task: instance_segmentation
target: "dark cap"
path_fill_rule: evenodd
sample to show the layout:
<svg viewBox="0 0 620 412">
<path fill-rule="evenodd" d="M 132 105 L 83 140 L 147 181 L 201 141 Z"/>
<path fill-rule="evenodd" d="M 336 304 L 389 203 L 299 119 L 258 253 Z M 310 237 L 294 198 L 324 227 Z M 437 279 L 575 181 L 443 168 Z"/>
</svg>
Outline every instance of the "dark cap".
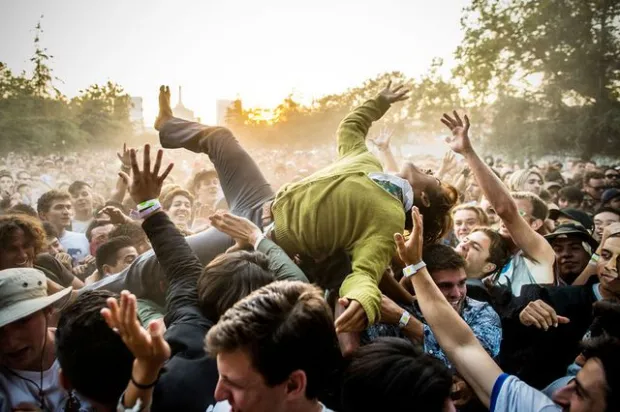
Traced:
<svg viewBox="0 0 620 412">
<path fill-rule="evenodd" d="M 601 199 L 602 204 L 604 204 L 614 199 L 615 198 L 620 196 L 620 189 L 615 188 L 611 188 L 604 191 L 602 196 Z"/>
<path fill-rule="evenodd" d="M 587 231 L 591 233 L 594 228 L 594 223 L 592 218 L 586 213 L 580 210 L 572 208 L 564 208 L 566 209 L 554 210 L 550 210 L 549 215 L 550 220 L 556 220 L 562 216 L 581 224 Z"/>
<path fill-rule="evenodd" d="M 594 249 L 598 246 L 598 242 L 592 237 L 584 227 L 578 224 L 570 223 L 565 223 L 558 226 L 555 231 L 549 234 L 545 235 L 545 237 L 550 243 L 554 240 L 559 238 L 563 238 L 576 237 L 590 245 L 591 248 Z"/>
</svg>

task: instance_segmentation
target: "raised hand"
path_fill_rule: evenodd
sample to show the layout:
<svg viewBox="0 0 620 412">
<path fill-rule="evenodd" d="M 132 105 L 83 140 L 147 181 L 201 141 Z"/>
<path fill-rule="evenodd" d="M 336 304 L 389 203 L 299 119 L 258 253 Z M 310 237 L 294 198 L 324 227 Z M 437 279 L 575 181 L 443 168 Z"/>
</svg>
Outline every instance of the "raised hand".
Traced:
<svg viewBox="0 0 620 412">
<path fill-rule="evenodd" d="M 369 139 L 379 150 L 384 151 L 388 149 L 390 145 L 390 141 L 393 134 L 393 130 L 385 128 L 374 138 Z"/>
<path fill-rule="evenodd" d="M 227 251 L 230 252 L 237 250 L 244 249 L 250 246 L 253 246 L 262 233 L 260 229 L 252 222 L 247 219 L 224 212 L 218 212 L 213 215 L 208 217 L 212 226 L 218 230 L 230 236 L 235 240 L 236 244 Z"/>
<path fill-rule="evenodd" d="M 131 179 L 126 173 L 121 171 L 119 175 L 129 187 L 129 193 L 133 200 L 138 204 L 153 199 L 157 199 L 161 193 L 161 189 L 166 178 L 175 164 L 170 163 L 160 176 L 159 173 L 161 167 L 163 152 L 161 149 L 158 150 L 154 167 L 152 171 L 151 170 L 150 145 L 146 144 L 144 147 L 143 171 L 139 168 L 136 155 L 136 151 L 132 148 L 130 152 L 131 166 L 133 174 Z"/>
<path fill-rule="evenodd" d="M 455 153 L 464 154 L 474 151 L 473 150 L 468 134 L 470 123 L 468 116 L 466 114 L 464 117 L 465 122 L 461 119 L 457 112 L 453 111 L 454 118 L 450 117 L 449 115 L 444 113 L 443 117 L 440 121 L 449 128 L 452 133 L 452 137 L 446 138 L 446 142 Z"/>
<path fill-rule="evenodd" d="M 131 218 L 124 214 L 122 210 L 114 206 L 106 206 L 101 210 L 97 213 L 97 219 L 101 221 L 107 221 L 112 224 L 116 225 L 131 222 Z M 100 216 L 107 215 L 110 219 L 104 219 Z"/>
<path fill-rule="evenodd" d="M 125 169 L 130 169 L 131 166 L 130 151 L 125 142 L 123 145 L 122 155 L 120 152 L 117 152 L 117 156 L 121 162 L 122 164 L 122 168 Z"/>
<path fill-rule="evenodd" d="M 414 206 L 412 209 L 413 225 L 412 232 L 407 242 L 401 233 L 396 233 L 394 237 L 400 259 L 407 265 L 417 264 L 422 260 L 423 238 L 423 217 L 419 212 L 418 208 Z"/>
<path fill-rule="evenodd" d="M 161 324 L 157 321 L 152 321 L 148 326 L 148 331 L 141 326 L 137 316 L 137 303 L 135 295 L 129 293 L 126 289 L 121 293 L 120 300 L 120 304 L 114 297 L 107 300 L 108 308 L 101 309 L 101 313 L 109 327 L 118 333 L 127 347 L 132 353 L 138 362 L 142 362 L 149 365 L 154 369 L 160 368 L 169 358 L 171 354 L 170 347 L 163 337 L 163 329 Z M 147 384 L 150 382 L 139 382 L 143 384 Z"/>
<path fill-rule="evenodd" d="M 170 90 L 168 86 L 164 86 L 160 86 L 159 101 L 159 112 L 157 117 L 155 121 L 154 128 L 159 131 L 164 124 L 171 118 L 173 117 L 172 109 L 170 103 Z"/>
<path fill-rule="evenodd" d="M 403 89 L 404 85 L 399 85 L 392 89 L 392 83 L 390 80 L 387 85 L 378 95 L 382 97 L 387 100 L 390 104 L 401 101 L 407 100 L 410 97 L 406 94 L 410 91 L 407 89 Z"/>
</svg>

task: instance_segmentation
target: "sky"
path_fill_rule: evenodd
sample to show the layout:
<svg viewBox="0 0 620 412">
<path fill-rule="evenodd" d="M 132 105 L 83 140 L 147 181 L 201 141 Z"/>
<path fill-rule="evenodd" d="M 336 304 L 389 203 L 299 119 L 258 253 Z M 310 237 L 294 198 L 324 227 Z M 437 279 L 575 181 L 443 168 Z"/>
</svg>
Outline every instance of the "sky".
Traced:
<svg viewBox="0 0 620 412">
<path fill-rule="evenodd" d="M 156 115 L 159 84 L 171 85 L 172 103 L 176 105 L 178 85 L 183 85 L 183 102 L 207 123 L 215 120 L 215 99 L 242 99 L 245 106 L 273 107 L 292 92 L 304 101 L 327 94 L 341 92 L 383 72 L 397 70 L 414 77 L 424 74 L 434 57 L 443 58 L 448 68 L 453 64 L 453 53 L 462 37 L 459 20 L 463 8 L 470 0 L 219 0 L 0 0 L 0 60 L 15 71 L 30 70 L 35 26 L 41 15 L 43 28 L 42 44 L 54 57 L 52 64 L 54 75 L 63 80 L 56 85 L 67 96 L 72 97 L 91 84 L 111 80 L 122 85 L 129 94 L 144 98 L 144 119 L 150 124 Z"/>
</svg>

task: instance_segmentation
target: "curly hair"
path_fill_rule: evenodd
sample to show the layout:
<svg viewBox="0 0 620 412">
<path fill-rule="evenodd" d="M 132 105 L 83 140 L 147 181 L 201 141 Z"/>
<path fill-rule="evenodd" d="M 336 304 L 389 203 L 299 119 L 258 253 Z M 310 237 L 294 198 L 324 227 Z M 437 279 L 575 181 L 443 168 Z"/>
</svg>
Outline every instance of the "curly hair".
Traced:
<svg viewBox="0 0 620 412">
<path fill-rule="evenodd" d="M 33 244 L 35 255 L 37 254 L 46 247 L 46 233 L 40 221 L 37 219 L 28 215 L 22 214 L 8 214 L 0 216 L 0 249 L 4 248 L 9 240 L 14 234 L 16 230 L 21 230 L 24 232 L 27 242 Z"/>
<path fill-rule="evenodd" d="M 424 234 L 424 244 L 429 244 L 436 243 L 452 229 L 453 224 L 451 210 L 457 203 L 459 196 L 457 189 L 448 184 L 442 183 L 438 190 L 428 190 L 427 193 L 430 203 L 430 207 L 422 206 L 419 207 L 420 212 L 423 216 Z M 406 212 L 406 216 L 405 229 L 410 230 L 413 225 L 410 212 Z"/>
<path fill-rule="evenodd" d="M 217 172 L 213 169 L 204 169 L 198 172 L 191 180 L 188 185 L 188 189 L 195 197 L 199 187 L 202 182 L 211 178 L 218 178 Z"/>
<path fill-rule="evenodd" d="M 194 202 L 194 197 L 191 193 L 184 189 L 177 187 L 167 192 L 162 198 L 161 204 L 164 210 L 169 210 L 172 205 L 173 199 L 177 196 L 181 196 L 186 197 L 190 202 L 190 204 L 193 208 Z"/>
</svg>

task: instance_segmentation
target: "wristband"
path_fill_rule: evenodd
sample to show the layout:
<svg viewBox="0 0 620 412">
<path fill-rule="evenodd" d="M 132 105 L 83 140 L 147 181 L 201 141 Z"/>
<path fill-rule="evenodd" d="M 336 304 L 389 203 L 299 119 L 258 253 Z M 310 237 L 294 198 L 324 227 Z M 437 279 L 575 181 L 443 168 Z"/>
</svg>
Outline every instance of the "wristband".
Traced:
<svg viewBox="0 0 620 412">
<path fill-rule="evenodd" d="M 131 381 L 138 389 L 145 390 L 153 388 L 158 382 L 159 380 L 159 375 L 155 380 L 155 381 L 149 384 L 141 384 L 137 382 L 136 381 L 133 377 L 133 375 L 131 375 L 130 378 Z"/>
<path fill-rule="evenodd" d="M 419 262 L 419 263 L 405 267 L 403 270 L 403 275 L 407 278 L 408 278 L 414 275 L 420 270 L 425 267 L 426 267 L 426 264 L 422 261 Z"/>
<path fill-rule="evenodd" d="M 411 317 L 411 314 L 409 313 L 410 312 L 404 311 L 399 321 L 399 327 L 401 328 L 405 328 L 407 325 Z"/>
<path fill-rule="evenodd" d="M 144 219 L 150 215 L 154 212 L 160 210 L 161 208 L 161 206 L 158 201 L 157 204 L 154 205 L 144 210 L 142 210 L 138 212 L 139 216 L 140 219 Z"/>
<path fill-rule="evenodd" d="M 152 207 L 158 204 L 161 208 L 161 205 L 158 199 L 152 199 L 143 202 L 137 205 L 137 208 L 136 208 L 138 212 L 142 212 L 144 210 Z"/>
<path fill-rule="evenodd" d="M 594 253 L 593 253 L 589 262 L 589 266 L 590 265 L 596 266 L 598 263 L 600 259 L 600 257 L 598 254 Z"/>
</svg>

